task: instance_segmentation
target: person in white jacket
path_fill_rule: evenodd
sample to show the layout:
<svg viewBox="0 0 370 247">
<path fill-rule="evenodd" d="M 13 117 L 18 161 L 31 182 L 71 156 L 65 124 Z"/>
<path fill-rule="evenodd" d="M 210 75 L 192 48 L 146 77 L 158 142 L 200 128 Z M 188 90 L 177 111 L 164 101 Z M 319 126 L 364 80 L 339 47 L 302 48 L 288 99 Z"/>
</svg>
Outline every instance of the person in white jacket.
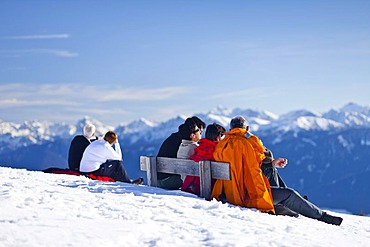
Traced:
<svg viewBox="0 0 370 247">
<path fill-rule="evenodd" d="M 122 155 L 119 143 L 118 142 L 117 135 L 112 131 L 108 131 L 104 136 L 103 140 L 98 140 L 91 143 L 85 150 L 82 157 L 80 165 L 80 172 L 88 174 L 92 174 L 95 176 L 104 176 L 109 177 L 117 181 L 129 183 L 133 183 L 130 179 L 126 171 L 123 166 L 122 161 Z"/>
</svg>

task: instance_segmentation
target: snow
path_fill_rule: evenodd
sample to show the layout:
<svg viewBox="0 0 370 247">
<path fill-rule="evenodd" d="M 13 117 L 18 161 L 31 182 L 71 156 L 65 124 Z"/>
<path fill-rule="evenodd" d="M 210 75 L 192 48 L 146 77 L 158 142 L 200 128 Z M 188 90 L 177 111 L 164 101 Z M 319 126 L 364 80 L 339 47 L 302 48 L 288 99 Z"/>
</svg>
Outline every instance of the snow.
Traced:
<svg viewBox="0 0 370 247">
<path fill-rule="evenodd" d="M 315 129 L 320 130 L 328 130 L 331 128 L 339 128 L 343 127 L 342 124 L 339 123 L 332 120 L 327 119 L 323 118 L 311 117 L 299 117 L 294 121 L 294 125 L 298 127 L 299 128 L 306 130 L 311 130 Z"/>
<path fill-rule="evenodd" d="M 349 141 L 345 139 L 342 135 L 340 135 L 337 137 L 340 143 L 343 147 L 344 148 L 348 150 L 349 153 L 354 147 L 354 144 L 349 142 Z"/>
<path fill-rule="evenodd" d="M 0 246 L 128 246 L 188 246 L 301 246 L 370 246 L 370 218 L 345 214 L 337 212 L 330 212 L 345 218 L 341 226 L 335 226 L 304 217 L 294 218 L 286 216 L 275 216 L 261 213 L 253 209 L 242 208 L 214 201 L 208 201 L 180 191 L 168 191 L 157 188 L 120 183 L 108 183 L 70 175 L 48 174 L 40 172 L 0 167 Z"/>
<path fill-rule="evenodd" d="M 231 120 L 231 118 L 230 117 L 214 114 L 208 114 L 207 116 L 207 120 L 211 120 L 207 122 L 212 123 L 217 123 L 225 127 L 228 126 Z"/>
</svg>

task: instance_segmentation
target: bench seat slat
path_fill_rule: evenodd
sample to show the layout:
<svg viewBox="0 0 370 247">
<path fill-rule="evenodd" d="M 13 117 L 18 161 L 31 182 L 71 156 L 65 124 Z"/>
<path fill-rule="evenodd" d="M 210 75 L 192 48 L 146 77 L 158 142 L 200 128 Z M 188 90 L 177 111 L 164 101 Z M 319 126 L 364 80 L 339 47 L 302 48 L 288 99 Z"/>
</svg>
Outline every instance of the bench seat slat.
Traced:
<svg viewBox="0 0 370 247">
<path fill-rule="evenodd" d="M 211 179 L 216 179 L 231 180 L 230 167 L 229 163 L 210 161 L 200 161 L 199 163 L 192 160 L 186 159 L 181 159 L 161 157 L 145 156 L 140 156 L 140 169 L 147 172 L 148 186 L 158 186 L 157 176 L 157 172 L 185 175 L 199 176 L 201 181 L 200 180 L 201 192 L 201 196 L 209 200 L 211 195 Z"/>
<path fill-rule="evenodd" d="M 186 175 L 199 176 L 199 163 L 188 159 L 180 159 L 161 157 L 156 157 L 157 172 L 169 173 Z M 230 167 L 228 163 L 211 161 L 211 174 L 212 178 L 217 179 L 231 180 Z M 145 160 L 148 156 L 140 156 L 140 169 L 143 171 L 147 171 Z"/>
<path fill-rule="evenodd" d="M 199 174 L 199 165 L 198 163 L 191 160 L 185 159 L 175 159 L 171 158 L 157 157 L 157 171 L 167 173 L 172 173 L 186 175 L 198 176 Z"/>
</svg>

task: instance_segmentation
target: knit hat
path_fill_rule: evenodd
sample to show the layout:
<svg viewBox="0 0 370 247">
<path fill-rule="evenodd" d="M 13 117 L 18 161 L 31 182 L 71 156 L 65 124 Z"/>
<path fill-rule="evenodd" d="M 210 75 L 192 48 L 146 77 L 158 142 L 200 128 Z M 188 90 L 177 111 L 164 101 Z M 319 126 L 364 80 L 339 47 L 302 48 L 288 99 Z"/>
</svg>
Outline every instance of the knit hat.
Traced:
<svg viewBox="0 0 370 247">
<path fill-rule="evenodd" d="M 248 125 L 248 122 L 241 116 L 236 116 L 238 117 L 235 117 L 231 120 L 230 125 L 230 129 L 238 128 L 247 129 Z"/>
</svg>

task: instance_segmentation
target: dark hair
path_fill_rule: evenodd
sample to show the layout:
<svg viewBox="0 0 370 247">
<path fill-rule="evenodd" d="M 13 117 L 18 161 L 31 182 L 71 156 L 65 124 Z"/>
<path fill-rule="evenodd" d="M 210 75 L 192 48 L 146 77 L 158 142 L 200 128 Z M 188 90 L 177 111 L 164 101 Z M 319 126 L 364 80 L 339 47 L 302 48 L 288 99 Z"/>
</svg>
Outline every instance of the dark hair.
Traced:
<svg viewBox="0 0 370 247">
<path fill-rule="evenodd" d="M 216 123 L 214 123 L 212 124 L 207 126 L 206 132 L 205 134 L 205 138 L 210 139 L 208 140 L 216 141 L 216 140 L 217 137 L 221 137 L 226 131 L 226 129 L 222 126 Z"/>
<path fill-rule="evenodd" d="M 112 131 L 108 131 L 104 136 L 104 140 L 108 142 L 109 144 L 113 144 L 117 139 L 117 135 Z"/>
<path fill-rule="evenodd" d="M 191 134 L 196 132 L 197 126 L 195 122 L 191 120 L 192 121 L 187 121 L 183 124 L 179 126 L 179 131 L 181 138 L 187 140 L 191 140 L 190 136 Z"/>
<path fill-rule="evenodd" d="M 191 117 L 186 119 L 185 122 L 185 123 L 189 121 L 191 121 L 195 123 L 198 127 L 198 128 L 203 129 L 207 128 L 206 127 L 206 125 L 202 120 L 195 116 L 193 116 Z"/>
<path fill-rule="evenodd" d="M 247 129 L 248 125 L 247 121 L 242 116 L 239 116 L 235 117 L 231 120 L 230 125 L 230 129 L 238 128 Z"/>
<path fill-rule="evenodd" d="M 185 124 L 182 124 L 178 126 L 178 132 L 180 132 L 181 128 L 184 128 L 182 126 Z"/>
</svg>

